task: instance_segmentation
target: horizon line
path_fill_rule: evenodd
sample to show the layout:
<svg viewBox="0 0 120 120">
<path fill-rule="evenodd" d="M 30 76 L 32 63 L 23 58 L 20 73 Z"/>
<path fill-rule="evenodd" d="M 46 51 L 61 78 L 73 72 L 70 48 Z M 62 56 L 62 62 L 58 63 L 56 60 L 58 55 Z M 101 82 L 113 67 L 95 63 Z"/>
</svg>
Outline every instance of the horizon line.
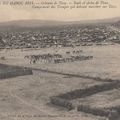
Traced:
<svg viewBox="0 0 120 120">
<path fill-rule="evenodd" d="M 78 22 L 91 21 L 101 20 L 114 19 L 118 19 L 116 18 L 120 19 L 120 16 L 118 16 L 114 17 L 103 18 L 97 19 L 89 19 L 75 20 L 59 20 L 55 19 L 57 20 L 51 19 L 47 20 L 49 19 L 40 19 L 36 18 L 38 19 L 34 19 L 30 18 L 32 19 L 26 18 L 28 19 L 22 19 L 10 20 L 0 21 L 0 23 L 9 22 L 23 21 L 31 20 L 42 21 L 50 21 L 63 22 Z"/>
</svg>

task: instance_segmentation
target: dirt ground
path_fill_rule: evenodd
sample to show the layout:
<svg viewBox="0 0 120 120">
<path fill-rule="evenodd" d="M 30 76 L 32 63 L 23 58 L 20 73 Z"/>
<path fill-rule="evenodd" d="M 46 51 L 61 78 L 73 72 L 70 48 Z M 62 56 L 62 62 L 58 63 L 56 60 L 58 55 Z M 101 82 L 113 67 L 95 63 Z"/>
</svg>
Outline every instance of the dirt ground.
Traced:
<svg viewBox="0 0 120 120">
<path fill-rule="evenodd" d="M 28 119 L 35 120 L 41 119 L 39 120 L 46 120 L 46 118 L 53 120 L 57 119 L 58 120 L 62 119 L 63 120 L 72 120 L 73 118 L 77 120 L 81 118 L 83 120 L 97 120 L 100 118 L 95 116 L 84 114 L 85 113 L 80 113 L 75 110 L 69 112 L 66 110 L 50 105 L 50 100 L 48 99 L 52 96 L 57 95 L 61 93 L 67 92 L 78 88 L 83 88 L 89 86 L 91 86 L 97 84 L 102 84 L 102 82 L 96 82 L 98 81 L 76 78 L 74 78 L 74 85 L 73 82 L 73 78 L 70 78 L 65 76 L 48 73 L 43 73 L 34 71 L 32 75 L 18 77 L 14 78 L 6 79 L 0 81 L 0 109 L 0 113 L 2 120 L 13 120 L 11 119 L 20 120 L 24 120 Z"/>
<path fill-rule="evenodd" d="M 119 79 L 120 75 L 119 70 L 120 72 L 120 63 L 119 65 L 120 57 L 120 45 L 116 45 L 118 44 L 114 45 L 100 46 L 82 46 L 74 48 L 50 48 L 35 50 L 6 50 L 0 51 L 0 56 L 5 56 L 6 60 L 0 60 L 1 63 L 11 64 L 15 65 L 26 66 L 36 68 L 46 69 L 55 71 L 59 71 L 69 73 L 75 73 L 83 75 L 87 75 L 95 77 L 108 78 Z M 64 55 L 65 53 L 65 51 L 72 51 L 75 50 L 83 50 L 83 53 L 80 53 L 80 55 L 84 54 L 85 55 L 92 55 L 93 57 L 93 59 L 92 60 L 88 60 L 75 62 L 58 64 L 38 62 L 37 64 L 29 64 L 29 60 L 25 59 L 24 58 L 25 55 L 29 55 L 31 54 L 36 55 L 34 54 L 49 53 L 56 53 L 56 51 L 61 54 Z"/>
<path fill-rule="evenodd" d="M 56 107 L 49 104 L 49 98 L 52 96 L 57 95 L 61 93 L 69 92 L 76 89 L 85 88 L 92 85 L 103 84 L 103 81 L 98 81 L 87 79 L 73 77 L 37 71 L 33 71 L 33 75 L 22 76 L 13 78 L 7 79 L 0 81 L 0 119 L 5 120 L 44 120 L 48 119 L 53 120 L 80 120 L 78 119 L 85 120 L 101 120 L 105 118 L 101 118 L 73 110 L 68 112 L 68 111 L 61 108 Z M 87 75 L 96 77 L 107 78 L 118 79 L 119 81 L 120 75 L 120 63 L 119 65 L 120 57 L 120 45 L 110 45 L 106 46 L 92 46 L 72 48 L 63 48 L 55 49 L 57 48 L 34 50 L 0 50 L 0 57 L 4 56 L 6 60 L 0 60 L 0 63 L 30 67 L 43 69 L 55 71 L 59 71 L 65 73 L 73 73 L 81 75 Z M 29 61 L 23 58 L 25 55 L 45 53 L 55 53 L 56 49 L 60 53 L 64 55 L 65 51 L 74 50 L 83 50 L 83 54 L 88 55 L 92 55 L 94 59 L 90 60 L 82 61 L 70 63 L 55 64 L 51 63 L 45 63 L 29 64 Z M 89 104 L 94 105 L 100 107 L 106 105 L 107 107 L 107 101 L 109 101 L 109 106 L 114 105 L 120 104 L 119 99 L 120 99 L 119 94 L 119 90 L 113 90 L 101 93 L 79 100 L 75 103 Z"/>
</svg>

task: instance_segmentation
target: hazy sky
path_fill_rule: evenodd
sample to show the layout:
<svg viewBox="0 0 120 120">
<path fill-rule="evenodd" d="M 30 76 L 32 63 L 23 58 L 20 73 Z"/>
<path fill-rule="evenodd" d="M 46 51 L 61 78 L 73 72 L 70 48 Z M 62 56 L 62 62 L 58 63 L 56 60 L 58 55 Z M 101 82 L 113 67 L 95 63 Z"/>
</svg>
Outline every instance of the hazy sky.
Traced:
<svg viewBox="0 0 120 120">
<path fill-rule="evenodd" d="M 71 21 L 75 21 L 91 19 L 100 19 L 112 17 L 120 17 L 120 0 L 102 0 L 109 2 L 109 3 L 117 6 L 117 8 L 112 8 L 114 9 L 108 8 L 100 9 L 102 8 L 94 9 L 96 8 L 91 9 L 87 8 L 81 9 L 71 9 L 73 10 L 68 9 L 64 10 L 65 9 L 32 9 L 32 7 L 30 6 L 13 6 L 15 7 L 8 5 L 0 5 L 0 21 L 18 20 L 25 19 L 39 19 L 48 20 Z M 47 0 L 33 0 L 35 1 L 33 2 L 37 1 L 36 2 L 40 1 L 38 2 L 45 1 L 49 1 Z M 73 1 L 89 1 L 87 0 L 70 0 Z M 60 0 L 63 1 L 71 1 L 69 0 Z M 15 1 L 23 1 L 21 0 L 14 0 Z M 54 0 L 49 0 L 50 1 L 56 1 Z M 88 0 L 91 1 L 96 1 L 94 0 Z M 6 0 L 2 0 L 0 1 L 4 1 Z M 8 0 L 8 1 L 12 1 L 12 0 Z M 24 1 L 26 0 L 22 0 Z M 97 0 L 99 1 L 101 0 Z M 59 0 L 56 0 L 57 1 Z"/>
</svg>

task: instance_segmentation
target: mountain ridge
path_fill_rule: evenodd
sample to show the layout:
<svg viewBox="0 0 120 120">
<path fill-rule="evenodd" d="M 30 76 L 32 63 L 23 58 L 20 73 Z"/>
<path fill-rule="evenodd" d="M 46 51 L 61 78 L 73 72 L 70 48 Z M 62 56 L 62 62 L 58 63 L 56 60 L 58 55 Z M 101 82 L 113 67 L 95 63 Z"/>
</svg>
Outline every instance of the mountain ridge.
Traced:
<svg viewBox="0 0 120 120">
<path fill-rule="evenodd" d="M 73 21 L 65 21 L 49 20 L 44 20 L 34 19 L 28 20 L 30 19 L 22 20 L 16 20 L 4 22 L 0 22 L 0 27 L 37 27 L 52 26 L 66 25 L 79 24 L 99 24 L 114 23 L 119 23 L 120 21 L 120 17 L 116 17 L 116 18 L 100 19 L 93 20 L 89 20 Z"/>
</svg>

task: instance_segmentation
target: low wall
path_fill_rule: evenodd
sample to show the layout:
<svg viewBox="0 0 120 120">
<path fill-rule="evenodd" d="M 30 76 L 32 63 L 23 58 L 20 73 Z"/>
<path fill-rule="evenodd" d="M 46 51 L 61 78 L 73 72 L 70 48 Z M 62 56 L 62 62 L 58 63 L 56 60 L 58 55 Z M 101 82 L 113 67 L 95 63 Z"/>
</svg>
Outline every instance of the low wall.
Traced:
<svg viewBox="0 0 120 120">
<path fill-rule="evenodd" d="M 81 76 L 78 72 L 78 74 L 72 73 L 70 73 L 59 71 L 46 69 L 36 68 L 29 67 L 30 69 L 43 72 L 52 73 L 60 75 L 64 75 L 72 77 L 75 77 L 87 79 L 91 79 L 96 81 L 107 82 L 120 81 L 117 79 L 105 78 L 95 77 L 87 75 L 82 75 L 81 73 Z"/>
<path fill-rule="evenodd" d="M 10 78 L 18 76 L 30 75 L 34 74 L 32 72 L 32 70 L 24 68 L 19 68 L 14 70 L 14 67 L 12 71 L 12 68 L 11 71 L 7 71 L 3 73 L 0 73 L 0 79 L 3 79 Z"/>
<path fill-rule="evenodd" d="M 58 97 L 51 97 L 50 100 L 52 104 L 58 106 L 63 107 L 69 110 L 70 110 L 74 109 L 74 105 L 73 107 L 72 103 L 69 102 L 69 101 L 62 99 Z"/>
<path fill-rule="evenodd" d="M 101 85 L 96 85 L 88 88 L 82 89 L 78 89 L 64 94 L 60 94 L 58 97 L 63 99 L 70 100 L 80 98 L 86 97 L 97 93 L 100 92 L 107 91 L 115 88 L 119 88 L 120 86 L 120 82 L 116 81 L 109 83 L 105 83 Z"/>
<path fill-rule="evenodd" d="M 79 105 L 77 108 L 77 111 L 80 111 L 91 114 L 98 116 L 101 116 L 108 117 L 109 113 L 110 115 L 110 110 L 109 110 L 102 108 L 92 108 L 88 106 L 83 105 Z"/>
</svg>

